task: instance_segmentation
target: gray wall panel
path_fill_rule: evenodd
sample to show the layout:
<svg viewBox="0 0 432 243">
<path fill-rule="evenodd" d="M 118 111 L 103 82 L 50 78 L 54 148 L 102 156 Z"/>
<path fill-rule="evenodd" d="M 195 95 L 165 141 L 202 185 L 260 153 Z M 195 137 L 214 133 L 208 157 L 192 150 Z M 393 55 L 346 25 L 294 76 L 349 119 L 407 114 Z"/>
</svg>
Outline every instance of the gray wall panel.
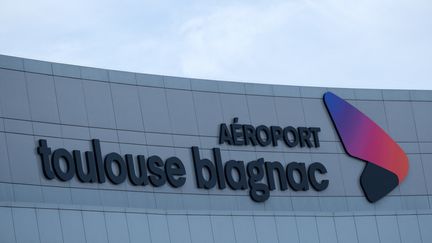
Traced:
<svg viewBox="0 0 432 243">
<path fill-rule="evenodd" d="M 5 207 L 0 207 L 0 238 L 1 242 L 7 243 L 11 243 L 16 242 L 14 232 L 14 227 L 11 208 Z"/>
<path fill-rule="evenodd" d="M 218 93 L 194 92 L 193 95 L 196 112 L 196 118 L 198 123 L 199 135 L 216 136 L 219 132 L 219 124 L 223 123 L 222 109 L 221 106 L 220 97 Z"/>
<path fill-rule="evenodd" d="M 374 204 L 375 209 L 378 210 L 384 211 L 387 210 L 401 210 L 404 208 L 404 204 L 401 198 L 402 197 L 392 196 L 388 196 L 384 198 L 375 203 Z"/>
<path fill-rule="evenodd" d="M 108 241 L 111 242 L 130 242 L 129 239 L 129 235 L 128 226 L 125 214 L 123 213 L 119 213 L 115 212 L 117 213 L 105 213 L 105 222 L 107 230 L 108 237 Z"/>
<path fill-rule="evenodd" d="M 432 224 L 432 215 L 418 215 L 418 222 L 421 234 L 422 241 L 425 242 L 432 242 L 432 232 L 430 227 Z"/>
<path fill-rule="evenodd" d="M 117 128 L 120 129 L 143 131 L 144 127 L 143 124 L 141 111 L 139 98 L 137 89 L 133 86 L 115 84 L 111 84 L 111 89 L 115 116 L 116 120 Z"/>
<path fill-rule="evenodd" d="M 103 206 L 107 206 L 122 207 L 126 205 L 128 205 L 127 193 L 128 192 L 124 191 L 103 190 L 100 193 L 102 204 Z"/>
<path fill-rule="evenodd" d="M 248 105 L 247 103 L 246 96 L 244 95 L 231 94 L 227 94 L 221 93 L 220 96 L 222 106 L 224 122 L 228 123 L 226 124 L 231 124 L 233 118 L 238 117 L 239 119 L 239 123 L 244 124 L 250 124 L 251 122 Z"/>
<path fill-rule="evenodd" d="M 256 235 L 257 233 L 257 242 L 279 242 L 277 232 L 276 225 L 274 217 L 254 216 Z"/>
<path fill-rule="evenodd" d="M 29 121 L 24 120 L 10 119 L 6 118 L 5 120 L 4 118 L 4 128 L 5 132 L 15 133 L 20 134 L 33 134 L 33 123 Z"/>
<path fill-rule="evenodd" d="M 108 81 L 109 79 L 108 75 L 108 71 L 106 70 L 96 68 L 86 67 L 81 67 L 81 77 L 84 79 L 97 80 L 104 81 Z"/>
<path fill-rule="evenodd" d="M 409 100 L 410 96 L 409 91 L 405 90 L 384 90 L 382 91 L 383 95 L 383 99 L 386 100 Z"/>
<path fill-rule="evenodd" d="M 51 74 L 52 76 L 52 68 L 51 63 L 43 61 L 34 60 L 28 59 L 24 59 L 24 70 L 28 72 L 34 72 L 38 73 Z"/>
<path fill-rule="evenodd" d="M 415 210 L 430 209 L 429 201 L 428 196 L 409 196 L 405 197 L 402 197 L 401 200 L 403 207 L 403 209 L 410 210 Z"/>
<path fill-rule="evenodd" d="M 26 73 L 29 101 L 31 112 L 31 116 L 33 120 L 40 121 L 52 122 L 59 123 L 59 115 L 55 89 L 53 77 L 52 76 L 36 74 Z"/>
<path fill-rule="evenodd" d="M 88 126 L 87 110 L 85 105 L 84 88 L 83 90 L 82 80 L 78 79 L 65 78 L 61 77 L 54 77 L 57 96 L 57 100 L 59 108 L 60 118 L 61 123 L 66 124 L 71 124 L 84 126 Z"/>
<path fill-rule="evenodd" d="M 151 209 L 156 208 L 156 202 L 155 198 L 154 193 L 146 193 L 129 191 L 127 193 L 128 202 L 129 202 L 128 206 L 132 208 L 143 208 L 143 207 Z"/>
<path fill-rule="evenodd" d="M 228 216 L 211 216 L 211 220 L 212 230 L 214 238 L 214 242 L 218 242 L 235 243 L 236 241 L 233 222 L 232 221 L 232 217 Z"/>
<path fill-rule="evenodd" d="M 366 164 L 362 161 L 352 158 L 344 154 L 338 154 L 343 180 L 343 184 L 345 188 L 345 192 L 347 196 L 363 196 L 363 192 L 360 185 L 359 180 L 358 180 Z"/>
<path fill-rule="evenodd" d="M 375 216 L 358 216 L 356 217 L 355 218 L 355 222 L 357 233 L 358 239 L 360 243 L 371 243 L 375 242 L 379 243 L 380 242 Z"/>
<path fill-rule="evenodd" d="M 42 190 L 43 197 L 45 202 L 47 203 L 66 204 L 71 204 L 72 202 L 71 190 L 70 188 L 60 187 L 43 187 Z"/>
<path fill-rule="evenodd" d="M 425 180 L 424 171 L 420 155 L 416 154 L 410 154 L 412 155 L 408 155 L 409 161 L 409 172 L 403 183 L 400 184 L 400 190 L 402 195 L 418 195 L 416 194 L 422 195 L 427 194 L 426 184 Z"/>
<path fill-rule="evenodd" d="M 171 133 L 171 124 L 170 115 L 168 111 L 167 101 L 166 99 L 165 90 L 160 88 L 138 87 L 140 100 L 143 118 L 146 131 L 155 132 Z"/>
<path fill-rule="evenodd" d="M 213 238 L 213 234 L 211 225 L 210 218 L 209 216 L 193 215 L 189 215 L 188 218 L 192 242 L 195 243 L 214 242 Z"/>
<path fill-rule="evenodd" d="M 422 165 L 425 177 L 426 184 L 429 196 L 431 193 L 432 195 L 432 177 L 430 176 L 428 176 L 432 174 L 432 154 L 422 154 L 421 157 Z"/>
<path fill-rule="evenodd" d="M 316 219 L 319 238 L 320 243 L 324 243 L 326 242 L 330 243 L 338 241 L 336 232 L 334 222 L 332 217 L 317 217 Z"/>
<path fill-rule="evenodd" d="M 44 209 L 37 209 L 36 211 L 40 238 L 41 242 L 52 243 L 56 243 L 63 242 L 63 239 L 61 225 L 58 210 Z"/>
<path fill-rule="evenodd" d="M 26 82 L 24 73 L 10 70 L 0 69 L 0 103 L 2 106 L 2 113 L 6 116 L 10 118 L 23 119 L 31 119 Z"/>
<path fill-rule="evenodd" d="M 87 242 L 92 242 L 97 243 L 108 242 L 107 232 L 105 218 L 104 219 L 104 214 L 101 212 L 83 211 L 82 214 L 85 233 L 86 238 Z"/>
<path fill-rule="evenodd" d="M 319 242 L 319 236 L 318 234 L 316 221 L 315 217 L 305 217 L 299 216 L 301 217 L 296 217 L 297 227 L 298 229 L 300 242 L 310 243 L 315 242 Z"/>
<path fill-rule="evenodd" d="M 12 210 L 14 225 L 15 238 L 17 243 L 40 242 L 39 229 L 36 216 L 36 213 L 34 209 L 26 208 L 13 208 Z"/>
<path fill-rule="evenodd" d="M 399 229 L 400 234 L 402 242 L 408 242 L 413 243 L 422 242 L 421 239 L 419 227 L 419 223 L 416 215 L 398 215 L 397 218 Z"/>
<path fill-rule="evenodd" d="M 317 197 L 307 196 L 303 196 L 305 197 L 291 197 L 292 204 L 294 211 L 320 211 L 320 207 L 319 198 Z"/>
<path fill-rule="evenodd" d="M 13 189 L 13 185 L 5 183 L 0 183 L 0 201 L 3 202 L 11 202 L 15 200 L 14 195 Z"/>
<path fill-rule="evenodd" d="M 80 127 L 76 126 L 62 125 L 61 128 L 62 136 L 66 138 L 75 139 L 79 139 L 90 140 L 90 131 L 88 127 Z"/>
<path fill-rule="evenodd" d="M 55 75 L 67 77 L 78 78 L 82 77 L 81 76 L 81 71 L 79 66 L 56 63 L 54 63 L 52 64 L 53 74 Z"/>
<path fill-rule="evenodd" d="M 63 239 L 64 243 L 71 243 L 86 242 L 85 232 L 83 222 L 82 214 L 80 211 L 64 210 L 60 210 L 60 218 L 62 229 Z"/>
<path fill-rule="evenodd" d="M 169 226 L 170 242 L 172 243 L 176 243 L 191 242 L 191 239 L 189 226 L 188 217 L 184 215 L 169 215 L 167 216 L 168 228 Z"/>
<path fill-rule="evenodd" d="M 251 123 L 256 126 L 261 125 L 271 126 L 273 124 L 277 124 L 278 122 L 273 97 L 248 95 L 247 98 L 247 102 L 251 120 Z M 243 121 L 240 121 L 240 125 L 241 123 Z"/>
<path fill-rule="evenodd" d="M 170 242 L 170 237 L 168 231 L 168 226 L 167 222 L 166 215 L 148 215 L 148 219 L 151 238 L 152 243 L 153 242 L 168 243 Z"/>
<path fill-rule="evenodd" d="M 400 235 L 398 227 L 397 217 L 395 216 L 377 216 L 376 218 L 378 229 L 380 239 L 381 243 L 394 243 L 401 242 Z"/>
<path fill-rule="evenodd" d="M 5 182 L 7 182 L 11 181 L 11 172 L 9 162 L 8 150 L 7 149 L 6 137 L 5 133 L 1 132 L 0 133 L 0 181 Z"/>
<path fill-rule="evenodd" d="M 136 84 L 135 74 L 130 72 L 119 71 L 115 70 L 110 70 L 108 71 L 109 77 L 109 79 L 111 82 L 129 84 Z"/>
<path fill-rule="evenodd" d="M 418 139 L 420 141 L 432 141 L 432 130 L 430 124 L 432 124 L 432 115 L 431 117 L 430 112 L 432 109 L 432 103 L 430 102 L 412 102 L 412 105 L 415 123 Z"/>
<path fill-rule="evenodd" d="M 112 128 L 116 128 L 116 125 L 114 113 L 113 102 L 111 96 L 110 87 L 109 83 L 87 81 L 83 81 L 83 85 L 88 117 L 89 121 L 89 125 L 95 127 Z"/>
<path fill-rule="evenodd" d="M 62 137 L 62 130 L 61 125 L 48 123 L 38 122 L 34 122 L 32 123 L 34 134 L 34 135 L 39 136 L 58 137 Z"/>
<path fill-rule="evenodd" d="M 14 184 L 13 187 L 14 200 L 20 202 L 27 202 L 40 203 L 44 202 L 43 194 L 42 193 L 41 187 L 37 186 L 29 185 L 18 184 Z"/>
<path fill-rule="evenodd" d="M 9 160 L 14 162 L 10 163 L 11 167 L 12 179 L 14 182 L 27 183 L 40 184 L 41 170 L 37 162 L 37 158 L 35 155 L 35 148 L 36 144 L 32 136 L 23 135 L 15 134 L 6 134 L 6 138 L 8 150 Z"/>
<path fill-rule="evenodd" d="M 300 91 L 301 97 L 308 98 L 322 98 L 324 93 L 328 90 L 327 88 L 319 87 L 300 87 Z"/>
<path fill-rule="evenodd" d="M 160 75 L 143 74 L 137 73 L 136 72 L 135 76 L 138 85 L 148 86 L 155 87 L 164 87 L 164 83 L 163 82 L 164 76 Z"/>
<path fill-rule="evenodd" d="M 169 88 L 177 89 L 181 89 L 190 90 L 191 88 L 190 79 L 186 78 L 179 77 L 175 77 L 165 76 L 164 79 L 164 87 Z"/>
<path fill-rule="evenodd" d="M 171 90 L 167 89 L 166 91 L 168 108 L 169 108 L 170 116 L 173 132 L 173 133 L 184 134 L 198 135 L 198 130 L 197 123 L 194 106 L 194 103 L 191 91 L 177 90 Z"/>
<path fill-rule="evenodd" d="M 130 240 L 131 243 L 150 243 L 151 241 L 151 234 L 149 230 L 149 223 L 146 214 L 140 214 L 128 213 L 126 214 Z"/>
<path fill-rule="evenodd" d="M 356 227 L 355 222 L 353 217 L 350 217 L 347 216 L 343 217 L 336 217 L 334 218 L 336 231 L 338 239 L 338 242 L 350 242 L 355 243 L 353 242 L 358 242 Z"/>
<path fill-rule="evenodd" d="M 22 58 L 14 57 L 10 56 L 0 55 L 0 67 L 3 68 L 19 70 L 24 70 L 23 64 L 23 60 Z"/>
<path fill-rule="evenodd" d="M 235 231 L 236 241 L 238 243 L 250 243 L 257 242 L 256 235 L 255 227 L 254 224 L 254 220 L 252 216 L 236 216 L 238 217 L 233 217 L 233 222 Z"/>
<path fill-rule="evenodd" d="M 389 125 L 389 136 L 390 134 L 394 140 L 398 141 L 416 141 L 417 139 L 414 120 L 413 113 L 410 103 L 406 102 L 394 101 L 385 101 L 385 111 L 387 116 L 387 120 Z M 401 110 L 404 111 L 405 116 L 401 116 Z"/>
<path fill-rule="evenodd" d="M 333 212 L 344 211 L 342 212 L 348 211 L 348 202 L 346 198 L 344 197 L 319 197 L 319 202 L 321 210 L 322 211 L 329 212 Z"/>
<path fill-rule="evenodd" d="M 278 235 L 278 239 L 280 243 L 285 242 L 291 242 L 296 243 L 300 242 L 299 238 L 297 225 L 295 217 L 275 217 L 276 227 Z"/>
<path fill-rule="evenodd" d="M 320 139 L 324 141 L 336 141 L 337 136 L 323 102 L 319 99 L 302 99 L 303 104 L 304 112 L 307 127 L 320 127 L 321 129 L 320 135 Z M 321 96 L 322 98 L 322 93 Z"/>
</svg>

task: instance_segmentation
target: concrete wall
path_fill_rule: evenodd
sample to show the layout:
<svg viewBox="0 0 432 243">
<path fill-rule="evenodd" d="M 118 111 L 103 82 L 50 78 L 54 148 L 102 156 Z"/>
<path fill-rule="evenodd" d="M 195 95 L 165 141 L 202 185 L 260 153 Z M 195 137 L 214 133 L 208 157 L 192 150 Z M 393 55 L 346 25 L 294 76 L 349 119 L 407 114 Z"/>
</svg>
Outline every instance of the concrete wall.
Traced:
<svg viewBox="0 0 432 243">
<path fill-rule="evenodd" d="M 283 242 L 287 241 L 322 242 L 432 242 L 432 235 L 428 229 L 432 222 L 432 138 L 432 91 L 336 89 L 270 85 L 201 80 L 113 71 L 38 61 L 5 56 L 0 56 L 0 242 L 107 242 L 138 242 Z M 68 182 L 44 179 L 37 153 L 37 140 L 44 138 L 54 148 L 90 150 L 90 138 L 100 138 L 103 151 L 161 156 L 165 159 L 172 156 L 181 158 L 186 167 L 188 178 L 185 186 L 176 189 L 167 185 L 161 188 L 133 186 L 129 183 L 119 184 L 84 184 L 75 179 Z M 359 177 L 365 164 L 346 155 L 323 104 L 322 95 L 327 89 L 347 100 L 375 121 L 399 143 L 410 159 L 410 170 L 407 179 L 389 195 L 374 204 L 367 202 L 359 185 Z M 210 149 L 220 146 L 224 162 L 230 159 L 250 161 L 262 157 L 269 161 L 279 161 L 284 164 L 293 161 L 309 163 L 316 161 L 323 163 L 328 169 L 329 187 L 323 192 L 272 191 L 270 199 L 262 203 L 253 202 L 246 191 L 196 189 L 190 149 L 193 145 L 201 147 L 203 157 L 211 157 Z M 280 147 L 227 146 L 218 144 L 219 123 L 232 123 L 233 117 L 238 117 L 240 123 L 288 126 L 310 126 L 321 127 L 321 147 L 313 149 Z"/>
</svg>

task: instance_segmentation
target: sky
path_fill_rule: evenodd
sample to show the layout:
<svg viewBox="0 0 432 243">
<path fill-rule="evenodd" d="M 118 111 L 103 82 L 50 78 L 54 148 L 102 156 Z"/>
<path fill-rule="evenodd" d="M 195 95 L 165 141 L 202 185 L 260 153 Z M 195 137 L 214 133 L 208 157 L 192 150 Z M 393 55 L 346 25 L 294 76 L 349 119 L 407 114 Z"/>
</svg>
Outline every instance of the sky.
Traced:
<svg viewBox="0 0 432 243">
<path fill-rule="evenodd" d="M 75 0 L 71 1 L 47 0 L 0 0 L 0 54 L 71 64 L 135 72 L 185 77 L 246 82 L 310 86 L 400 89 L 432 89 L 432 0 L 290 0 L 281 1 L 273 0 L 260 1 L 248 0 L 156 1 Z"/>
</svg>

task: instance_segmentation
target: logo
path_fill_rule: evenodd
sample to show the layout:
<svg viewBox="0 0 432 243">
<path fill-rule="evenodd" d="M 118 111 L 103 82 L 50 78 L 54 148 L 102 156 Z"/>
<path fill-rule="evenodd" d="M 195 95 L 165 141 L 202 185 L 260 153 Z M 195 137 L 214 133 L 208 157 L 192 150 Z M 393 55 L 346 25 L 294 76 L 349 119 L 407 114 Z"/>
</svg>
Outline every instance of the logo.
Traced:
<svg viewBox="0 0 432 243">
<path fill-rule="evenodd" d="M 398 185 L 402 182 L 407 175 L 409 167 L 407 156 L 398 144 L 380 127 L 367 116 L 350 104 L 341 98 L 330 92 L 324 93 L 324 102 L 347 154 L 353 157 L 367 162 L 365 167 L 360 177 L 360 183 L 366 197 L 372 203 L 379 200 L 389 193 Z"/>
</svg>

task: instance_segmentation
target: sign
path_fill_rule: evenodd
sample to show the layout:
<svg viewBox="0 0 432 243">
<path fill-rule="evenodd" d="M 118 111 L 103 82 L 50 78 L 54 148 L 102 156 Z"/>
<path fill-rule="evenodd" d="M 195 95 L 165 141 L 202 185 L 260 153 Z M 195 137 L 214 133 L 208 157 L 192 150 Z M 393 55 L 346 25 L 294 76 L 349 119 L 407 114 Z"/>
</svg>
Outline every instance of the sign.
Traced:
<svg viewBox="0 0 432 243">
<path fill-rule="evenodd" d="M 105 183 L 107 180 L 114 184 L 122 184 L 128 179 L 133 186 L 146 186 L 161 187 L 168 183 L 172 187 L 177 188 L 182 187 L 188 179 L 183 161 L 175 156 L 163 159 L 157 155 L 148 156 L 127 154 L 123 155 L 113 152 L 102 155 L 99 139 L 91 139 L 92 149 L 84 152 L 77 150 L 70 151 L 63 148 L 52 149 L 48 145 L 46 140 L 40 139 L 37 150 L 41 163 L 44 176 L 49 180 L 56 179 L 63 181 L 68 181 L 75 177 L 82 183 Z M 262 158 L 246 162 L 240 158 L 232 159 L 224 162 L 219 147 L 212 148 L 212 158 L 201 158 L 199 146 L 191 146 L 191 161 L 186 161 L 192 164 L 197 188 L 207 190 L 216 187 L 222 191 L 228 187 L 232 190 L 248 190 L 251 199 L 257 202 L 264 202 L 270 197 L 270 193 L 278 188 L 281 190 L 306 191 L 311 188 L 317 191 L 323 191 L 329 186 L 330 180 L 325 177 L 328 169 L 320 162 L 314 161 L 308 165 L 301 161 L 291 161 L 284 166 L 280 161 L 268 161 Z M 328 92 L 324 95 L 324 102 L 348 155 L 368 162 L 360 178 L 361 185 L 369 202 L 375 202 L 390 192 L 406 177 L 408 170 L 408 159 L 403 151 L 384 131 L 365 115 L 347 102 L 332 93 Z M 239 118 L 234 118 L 232 124 L 219 124 L 219 144 L 231 146 L 251 146 L 270 147 L 283 146 L 287 149 L 295 147 L 299 148 L 316 149 L 320 147 L 319 134 L 322 130 L 318 127 L 269 126 L 263 125 L 239 124 Z"/>
</svg>

